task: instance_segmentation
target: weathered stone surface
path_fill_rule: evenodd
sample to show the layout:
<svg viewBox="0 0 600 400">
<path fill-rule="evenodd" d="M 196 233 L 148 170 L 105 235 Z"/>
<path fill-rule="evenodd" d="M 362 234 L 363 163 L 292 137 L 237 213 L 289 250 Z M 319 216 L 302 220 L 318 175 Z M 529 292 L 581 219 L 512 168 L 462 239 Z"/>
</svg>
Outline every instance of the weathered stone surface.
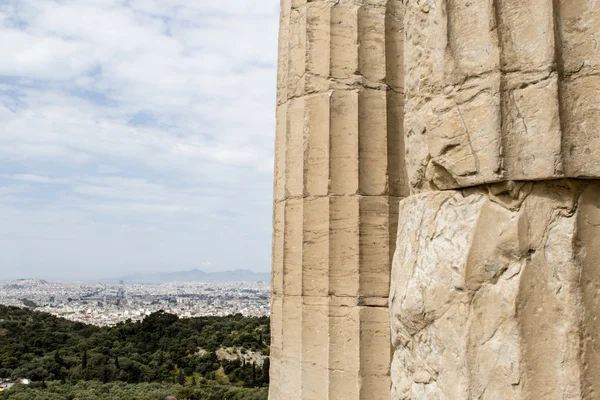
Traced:
<svg viewBox="0 0 600 400">
<path fill-rule="evenodd" d="M 391 354 L 387 301 L 365 302 L 355 297 L 273 296 L 272 301 L 272 324 L 270 397 L 280 399 L 389 399 L 390 385 L 389 373 Z"/>
<path fill-rule="evenodd" d="M 386 315 L 389 295 L 393 346 L 392 399 L 594 399 L 600 397 L 600 295 L 600 231 L 600 181 L 581 181 L 575 178 L 600 178 L 600 1 L 581 0 L 282 0 L 279 54 L 273 233 L 272 355 L 270 399 L 388 399 L 390 346 Z M 398 235 L 391 278 L 389 268 Z"/>
<path fill-rule="evenodd" d="M 404 57 L 406 160 L 410 183 L 414 192 L 465 187 L 486 183 L 513 180 L 540 180 L 564 177 L 600 177 L 600 107 L 596 100 L 600 92 L 600 50 L 596 43 L 600 30 L 600 3 L 583 0 L 506 0 L 486 1 L 432 0 L 406 2 Z"/>
<path fill-rule="evenodd" d="M 409 192 L 405 173 L 402 121 L 402 57 L 401 2 L 382 0 L 317 1 L 283 0 L 280 34 L 273 232 L 271 400 L 384 400 L 389 398 L 391 349 L 387 306 L 390 268 L 394 250 L 399 200 Z"/>
<path fill-rule="evenodd" d="M 511 183 L 460 191 L 437 192 L 413 196 L 401 201 L 399 218 L 401 222 L 392 272 L 390 298 L 390 313 L 394 354 L 391 373 L 393 382 L 392 399 L 595 399 L 599 393 L 598 308 L 600 250 L 600 184 L 577 181 L 553 181 L 534 183 Z"/>
</svg>

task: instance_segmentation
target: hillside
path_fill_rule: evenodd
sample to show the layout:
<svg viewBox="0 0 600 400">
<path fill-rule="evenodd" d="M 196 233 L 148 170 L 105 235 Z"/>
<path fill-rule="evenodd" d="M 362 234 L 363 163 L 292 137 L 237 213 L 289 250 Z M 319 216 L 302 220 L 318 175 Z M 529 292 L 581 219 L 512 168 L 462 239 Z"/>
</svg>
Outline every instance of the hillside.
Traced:
<svg viewBox="0 0 600 400">
<path fill-rule="evenodd" d="M 236 315 L 225 317 L 208 317 L 184 319 L 162 312 L 153 313 L 141 322 L 126 322 L 113 327 L 97 327 L 69 321 L 43 313 L 12 307 L 0 306 L 0 377 L 13 379 L 29 378 L 35 383 L 27 388 L 15 388 L 0 394 L 0 399 L 8 398 L 23 390 L 53 390 L 59 392 L 68 392 L 84 382 L 97 382 L 91 385 L 114 383 L 111 390 L 124 390 L 126 384 L 156 383 L 165 390 L 174 390 L 173 385 L 179 385 L 178 390 L 189 389 L 205 392 L 209 390 L 222 393 L 232 390 L 240 391 L 244 388 L 250 394 L 263 393 L 266 397 L 266 389 L 259 389 L 268 385 L 269 358 L 219 359 L 216 352 L 225 348 L 239 349 L 240 353 L 268 355 L 269 339 L 269 321 L 267 317 L 253 318 Z M 264 363 L 245 361 L 261 359 Z"/>
</svg>

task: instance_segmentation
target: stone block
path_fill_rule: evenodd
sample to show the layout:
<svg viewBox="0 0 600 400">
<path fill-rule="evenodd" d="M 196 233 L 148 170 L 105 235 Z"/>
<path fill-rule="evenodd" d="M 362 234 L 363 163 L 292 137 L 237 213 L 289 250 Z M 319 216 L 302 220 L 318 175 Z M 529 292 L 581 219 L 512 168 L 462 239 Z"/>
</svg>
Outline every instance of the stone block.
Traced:
<svg viewBox="0 0 600 400">
<path fill-rule="evenodd" d="M 598 276 L 597 269 L 600 237 L 597 223 L 600 206 L 600 183 L 570 180 L 548 182 L 500 184 L 461 191 L 444 191 L 412 196 L 400 202 L 400 223 L 391 279 L 390 314 L 394 355 L 392 365 L 393 399 L 447 398 L 452 399 L 591 399 L 598 390 L 596 343 L 598 335 L 596 330 Z"/>
<path fill-rule="evenodd" d="M 600 111 L 595 100 L 600 92 L 599 63 L 600 58 L 595 39 L 600 32 L 600 7 L 594 3 L 538 0 L 513 1 L 509 0 L 467 2 L 434 0 L 426 2 L 407 2 L 404 18 L 404 65 L 405 109 L 404 128 L 408 177 L 413 193 L 469 187 L 489 183 L 519 180 L 544 180 L 564 178 L 600 178 L 599 160 L 600 142 L 596 121 L 600 118 Z"/>
</svg>

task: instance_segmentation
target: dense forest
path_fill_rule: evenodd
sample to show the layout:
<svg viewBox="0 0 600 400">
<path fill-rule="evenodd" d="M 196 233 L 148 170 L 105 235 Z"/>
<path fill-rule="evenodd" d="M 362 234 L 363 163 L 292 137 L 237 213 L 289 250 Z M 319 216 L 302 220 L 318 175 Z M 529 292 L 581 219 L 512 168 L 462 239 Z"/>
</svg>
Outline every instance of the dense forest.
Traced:
<svg viewBox="0 0 600 400">
<path fill-rule="evenodd" d="M 139 383 L 135 384 L 120 382 L 113 382 L 105 384 L 97 381 L 82 381 L 74 384 L 55 382 L 17 386 L 5 392 L 0 392 L 0 399 L 5 400 L 110 400 L 162 400 L 169 396 L 174 396 L 178 399 L 197 400 L 267 400 L 268 388 L 243 388 L 230 385 L 209 384 L 197 386 L 159 383 Z"/>
<path fill-rule="evenodd" d="M 93 400 L 97 398 L 160 399 L 168 394 L 182 398 L 203 400 L 240 399 L 266 399 L 268 380 L 269 359 L 260 354 L 268 355 L 270 333 L 268 318 L 244 317 L 238 314 L 226 317 L 208 317 L 185 319 L 162 312 L 153 313 L 141 322 L 124 322 L 112 327 L 98 327 L 70 321 L 47 314 L 19 308 L 0 306 L 0 378 L 20 379 L 25 378 L 32 380 L 33 384 L 19 387 L 0 393 L 0 399 L 64 399 Z M 225 348 L 234 348 L 241 356 L 218 356 Z"/>
</svg>

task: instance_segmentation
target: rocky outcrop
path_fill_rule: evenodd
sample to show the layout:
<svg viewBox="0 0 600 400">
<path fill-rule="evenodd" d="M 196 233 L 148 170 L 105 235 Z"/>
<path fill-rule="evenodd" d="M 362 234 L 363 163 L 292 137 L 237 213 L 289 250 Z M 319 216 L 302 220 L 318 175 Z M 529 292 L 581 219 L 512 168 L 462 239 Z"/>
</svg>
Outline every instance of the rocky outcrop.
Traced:
<svg viewBox="0 0 600 400">
<path fill-rule="evenodd" d="M 467 190 L 438 192 L 413 196 L 401 203 L 398 242 L 392 271 L 391 308 L 392 338 L 395 350 L 392 368 L 393 384 L 392 399 L 595 399 L 600 389 L 598 347 L 600 336 L 598 322 L 600 243 L 600 184 L 574 181 L 500 184 Z"/>
</svg>

